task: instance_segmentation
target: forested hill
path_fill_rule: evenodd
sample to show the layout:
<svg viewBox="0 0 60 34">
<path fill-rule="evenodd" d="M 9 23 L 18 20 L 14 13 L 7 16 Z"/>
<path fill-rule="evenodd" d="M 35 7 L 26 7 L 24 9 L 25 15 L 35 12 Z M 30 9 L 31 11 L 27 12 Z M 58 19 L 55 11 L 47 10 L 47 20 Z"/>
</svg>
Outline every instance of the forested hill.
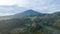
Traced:
<svg viewBox="0 0 60 34">
<path fill-rule="evenodd" d="M 0 18 L 0 34 L 60 34 L 60 12 L 56 12 L 51 14 L 46 14 L 37 12 L 33 10 L 27 10 L 27 11 L 20 13 L 10 16 L 5 16 Z"/>
</svg>

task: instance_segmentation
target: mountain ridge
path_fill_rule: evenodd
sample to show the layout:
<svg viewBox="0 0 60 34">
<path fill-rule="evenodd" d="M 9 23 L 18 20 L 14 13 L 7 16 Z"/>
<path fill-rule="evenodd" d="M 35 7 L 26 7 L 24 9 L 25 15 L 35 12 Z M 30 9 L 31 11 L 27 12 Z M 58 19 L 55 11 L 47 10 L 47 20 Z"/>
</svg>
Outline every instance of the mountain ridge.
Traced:
<svg viewBox="0 0 60 34">
<path fill-rule="evenodd" d="M 26 10 L 20 13 L 15 14 L 13 15 L 7 16 L 3 16 L 1 17 L 0 15 L 0 18 L 19 18 L 31 15 L 33 16 L 34 15 L 38 15 L 42 16 L 46 15 L 50 16 L 49 15 L 53 16 L 54 15 L 59 15 L 60 12 L 58 12 L 50 14 L 41 13 L 31 9 L 30 10 Z"/>
</svg>

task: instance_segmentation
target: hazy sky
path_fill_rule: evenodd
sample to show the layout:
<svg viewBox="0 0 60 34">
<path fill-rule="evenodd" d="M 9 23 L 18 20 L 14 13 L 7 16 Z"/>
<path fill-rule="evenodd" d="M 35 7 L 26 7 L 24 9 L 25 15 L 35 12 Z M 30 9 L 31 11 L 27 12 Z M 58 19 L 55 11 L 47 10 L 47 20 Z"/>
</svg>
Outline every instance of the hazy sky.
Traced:
<svg viewBox="0 0 60 34">
<path fill-rule="evenodd" d="M 21 7 L 33 9 L 39 11 L 51 13 L 53 12 L 60 11 L 60 0 L 0 0 L 0 5 L 17 5 Z M 8 15 L 10 13 L 4 13 Z M 1 15 L 1 10 L 0 13 Z M 3 12 L 4 12 L 4 11 L 3 10 Z"/>
</svg>

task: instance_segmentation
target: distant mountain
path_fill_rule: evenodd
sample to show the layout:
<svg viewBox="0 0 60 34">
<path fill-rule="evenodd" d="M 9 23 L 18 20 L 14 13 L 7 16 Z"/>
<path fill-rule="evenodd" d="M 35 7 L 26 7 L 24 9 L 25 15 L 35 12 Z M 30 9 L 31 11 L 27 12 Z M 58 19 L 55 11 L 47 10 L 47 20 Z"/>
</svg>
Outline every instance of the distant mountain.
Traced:
<svg viewBox="0 0 60 34">
<path fill-rule="evenodd" d="M 32 10 L 27 10 L 25 11 L 21 13 L 20 13 L 13 15 L 18 17 L 21 16 L 19 17 L 25 16 L 34 15 L 41 14 L 39 12 Z"/>
<path fill-rule="evenodd" d="M 1 18 L 18 18 L 31 15 L 35 15 L 40 14 L 39 12 L 32 10 L 27 10 L 25 11 L 20 13 L 14 14 L 16 15 L 4 16 L 0 17 Z"/>
<path fill-rule="evenodd" d="M 10 16 L 2 16 L 2 17 L 0 17 L 0 33 L 2 33 L 2 34 L 9 34 L 9 33 L 14 33 L 17 34 L 17 33 L 20 34 L 21 32 L 25 34 L 27 32 L 27 34 L 31 32 L 32 33 L 32 30 L 33 32 L 35 34 L 35 33 L 37 34 L 38 33 L 40 34 L 42 32 L 43 34 L 45 34 L 45 30 L 47 32 L 49 31 L 49 33 L 46 33 L 49 34 L 50 33 L 50 31 L 53 31 L 53 32 L 58 32 L 60 28 L 60 12 L 52 13 L 52 14 L 44 14 L 44 13 L 39 13 L 39 12 L 33 10 L 27 10 L 21 13 L 19 13 L 14 15 L 10 15 Z M 25 18 L 25 16 L 29 16 Z M 31 18 L 28 18 L 28 17 L 31 17 Z M 54 27 L 56 30 L 54 30 Z M 20 20 L 19 18 L 21 18 Z M 24 31 L 26 31 L 25 33 Z M 51 29 L 48 28 L 51 28 Z M 31 16 L 31 15 L 33 15 Z M 59 25 L 57 26 L 57 25 Z M 53 29 L 51 30 L 51 29 Z M 22 31 L 20 32 L 20 31 Z M 36 17 L 35 17 L 36 16 Z M 38 17 L 39 16 L 39 17 Z M 22 18 L 21 17 L 22 17 Z M 52 28 L 53 27 L 53 28 Z M 55 27 L 56 27 L 56 28 Z M 58 29 L 57 28 L 58 28 Z M 42 31 L 43 31 L 43 32 Z M 37 32 L 37 33 L 36 33 Z M 40 32 L 40 33 L 39 32 Z M 52 32 L 51 32 L 52 33 Z M 60 33 L 59 33 L 60 34 Z"/>
<path fill-rule="evenodd" d="M 27 10 L 20 13 L 14 14 L 16 15 L 4 16 L 0 17 L 1 18 L 19 18 L 29 16 L 39 15 L 40 16 L 46 16 L 44 15 L 51 17 L 59 16 L 60 14 L 60 12 L 53 13 L 51 14 L 45 13 L 41 13 L 31 9 L 29 10 Z"/>
</svg>

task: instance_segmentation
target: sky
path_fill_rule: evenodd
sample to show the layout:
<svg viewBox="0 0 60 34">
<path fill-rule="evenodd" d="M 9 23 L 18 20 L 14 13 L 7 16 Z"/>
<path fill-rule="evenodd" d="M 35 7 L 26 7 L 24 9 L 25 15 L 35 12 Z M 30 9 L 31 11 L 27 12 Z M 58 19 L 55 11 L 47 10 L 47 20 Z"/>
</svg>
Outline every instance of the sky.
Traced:
<svg viewBox="0 0 60 34">
<path fill-rule="evenodd" d="M 29 9 L 33 9 L 33 10 L 39 11 L 39 12 L 43 12 L 43 13 L 52 13 L 57 11 L 60 11 L 60 0 L 0 0 L 0 5 L 6 5 L 6 6 L 16 5 L 20 7 L 29 8 Z M 4 15 L 11 15 L 12 13 L 11 14 L 8 12 L 6 13 L 6 11 L 4 11 L 1 13 L 1 11 L 0 11 L 0 15 L 2 14 L 4 16 Z M 4 12 L 5 12 L 5 13 Z M 4 14 L 3 13 L 4 13 Z"/>
</svg>

